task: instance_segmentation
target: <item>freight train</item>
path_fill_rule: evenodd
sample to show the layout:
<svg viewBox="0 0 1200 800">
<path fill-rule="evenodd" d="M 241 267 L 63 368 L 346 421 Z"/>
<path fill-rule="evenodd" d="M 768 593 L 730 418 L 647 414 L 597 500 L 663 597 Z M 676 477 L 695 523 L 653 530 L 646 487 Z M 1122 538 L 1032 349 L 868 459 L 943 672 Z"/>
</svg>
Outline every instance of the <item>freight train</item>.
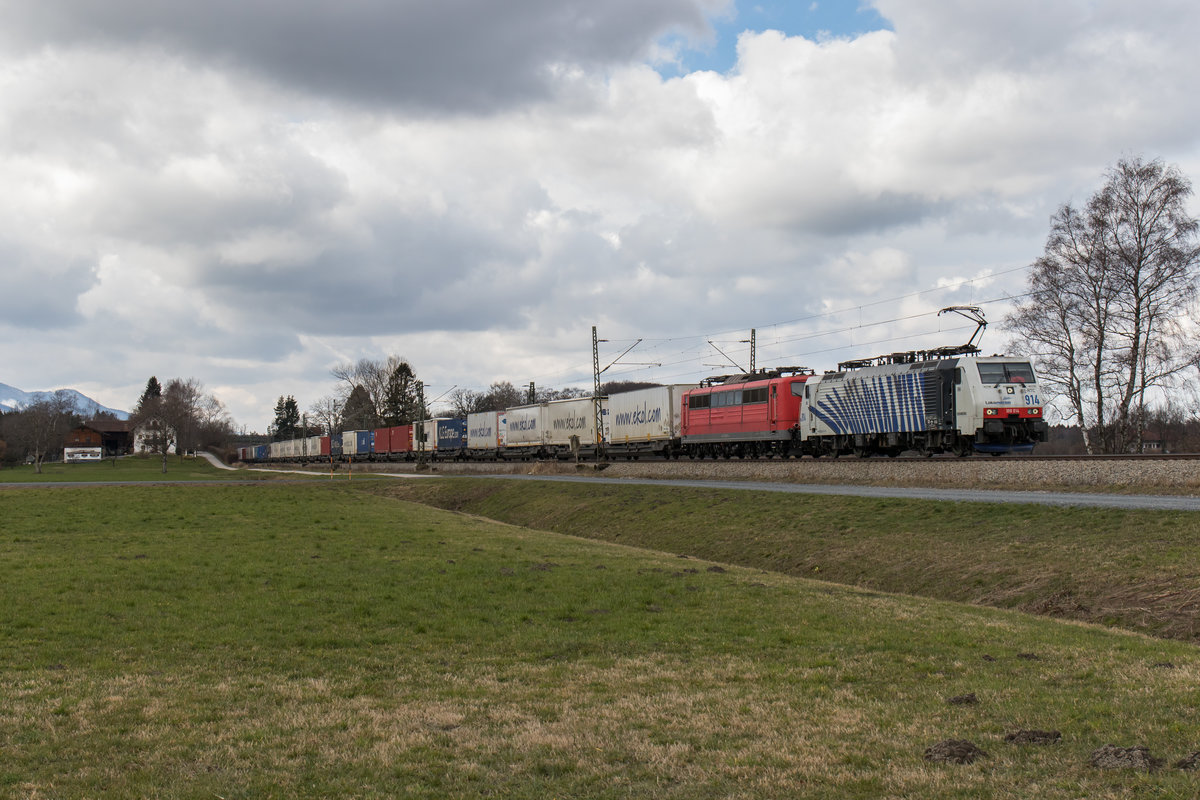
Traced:
<svg viewBox="0 0 1200 800">
<path fill-rule="evenodd" d="M 436 418 L 409 425 L 279 442 L 239 450 L 240 459 L 250 462 L 340 460 L 490 460 L 562 458 L 635 458 L 645 455 L 697 458 L 821 457 L 951 453 L 961 456 L 1029 452 L 1047 436 L 1043 399 L 1029 360 L 999 356 L 979 357 L 971 344 L 962 347 L 902 353 L 840 364 L 838 370 L 819 375 L 799 367 L 786 367 L 710 378 L 698 384 L 666 385 L 606 396 L 528 404 L 456 418 Z"/>
</svg>

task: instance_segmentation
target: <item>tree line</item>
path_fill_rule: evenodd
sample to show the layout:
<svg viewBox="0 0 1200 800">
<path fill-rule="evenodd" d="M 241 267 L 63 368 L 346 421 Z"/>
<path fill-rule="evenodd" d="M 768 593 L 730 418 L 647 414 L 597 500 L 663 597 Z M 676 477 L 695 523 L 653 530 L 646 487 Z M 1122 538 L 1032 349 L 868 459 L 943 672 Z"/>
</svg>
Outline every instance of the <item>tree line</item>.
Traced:
<svg viewBox="0 0 1200 800">
<path fill-rule="evenodd" d="M 353 430 L 366 430 L 410 424 L 433 416 L 430 398 L 421 397 L 416 373 L 408 359 L 393 355 L 383 359 L 362 359 L 337 365 L 330 372 L 337 382 L 334 392 L 318 399 L 303 414 L 294 395 L 279 396 L 269 434 L 276 441 Z M 477 412 L 498 411 L 521 404 L 591 396 L 589 391 L 571 387 L 559 389 L 516 386 L 509 381 L 492 382 L 487 390 L 454 389 L 445 400 L 448 416 L 463 417 Z M 656 385 L 651 383 L 618 382 L 603 385 L 602 392 L 625 391 Z"/>
<path fill-rule="evenodd" d="M 232 433 L 233 425 L 222 403 L 213 395 L 205 392 L 202 384 L 194 378 L 184 379 L 178 378 L 170 379 L 164 387 L 155 376 L 151 376 L 130 417 L 131 428 L 141 432 L 141 445 L 147 452 L 161 456 L 163 473 L 167 472 L 167 455 L 173 450 L 180 455 L 209 447 L 225 447 Z"/>
<path fill-rule="evenodd" d="M 165 387 L 152 375 L 128 421 L 129 431 L 140 431 L 142 445 L 148 452 L 162 455 L 166 472 L 166 455 L 174 448 L 181 453 L 206 448 L 227 446 L 234 425 L 218 399 L 204 392 L 203 385 L 194 378 L 169 380 Z M 7 464 L 29 460 L 39 474 L 45 462 L 62 454 L 68 432 L 87 423 L 103 419 L 116 422 L 118 418 L 103 411 L 87 420 L 75 409 L 75 397 L 68 390 L 59 390 L 0 416 L 0 459 Z"/>
<path fill-rule="evenodd" d="M 419 394 L 417 376 L 408 360 L 392 354 L 384 359 L 362 359 L 337 365 L 330 372 L 337 382 L 333 393 L 318 398 L 304 414 L 293 395 L 281 396 L 275 405 L 275 416 L 269 432 L 274 440 L 281 441 L 308 435 L 338 433 L 344 430 L 363 430 L 407 424 L 428 416 L 428 411 Z"/>
</svg>

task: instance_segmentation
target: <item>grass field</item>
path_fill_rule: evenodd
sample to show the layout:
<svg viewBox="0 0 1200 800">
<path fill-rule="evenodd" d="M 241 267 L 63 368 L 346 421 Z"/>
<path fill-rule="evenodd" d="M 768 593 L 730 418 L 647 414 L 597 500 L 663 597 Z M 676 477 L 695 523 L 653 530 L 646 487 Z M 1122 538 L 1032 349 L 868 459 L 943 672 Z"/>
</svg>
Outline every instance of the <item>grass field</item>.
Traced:
<svg viewBox="0 0 1200 800">
<path fill-rule="evenodd" d="M 76 482 L 85 483 L 109 481 L 212 480 L 271 480 L 277 477 L 264 472 L 219 470 L 202 458 L 169 456 L 167 460 L 167 473 L 163 474 L 161 457 L 129 456 L 97 462 L 68 464 L 59 462 L 42 464 L 42 474 L 35 473 L 33 465 L 22 465 L 0 469 L 0 483 L 49 482 Z"/>
<path fill-rule="evenodd" d="M 374 484 L 88 487 L 3 492 L 0 545 L 0 794 L 16 797 L 160 798 L 265 797 L 1068 798 L 1193 797 L 1195 772 L 1102 771 L 1088 766 L 1089 753 L 1105 744 L 1142 745 L 1171 762 L 1200 748 L 1200 659 L 1194 646 L 1007 612 L 855 589 L 754 569 L 514 527 L 436 510 L 368 491 Z M 926 747 L 947 738 L 969 739 L 990 754 L 971 765 L 933 764 L 922 759 Z M 1059 729 L 1063 740 L 1051 746 L 1010 744 L 1003 737 L 1020 729 Z M 977 705 L 946 702 L 971 692 Z"/>
<path fill-rule="evenodd" d="M 389 494 L 524 526 L 859 586 L 962 602 L 997 606 L 1116 626 L 1200 643 L 1200 514 L 1015 505 L 796 495 L 668 487 L 546 483 L 533 488 L 523 482 L 473 479 L 388 483 Z"/>
</svg>

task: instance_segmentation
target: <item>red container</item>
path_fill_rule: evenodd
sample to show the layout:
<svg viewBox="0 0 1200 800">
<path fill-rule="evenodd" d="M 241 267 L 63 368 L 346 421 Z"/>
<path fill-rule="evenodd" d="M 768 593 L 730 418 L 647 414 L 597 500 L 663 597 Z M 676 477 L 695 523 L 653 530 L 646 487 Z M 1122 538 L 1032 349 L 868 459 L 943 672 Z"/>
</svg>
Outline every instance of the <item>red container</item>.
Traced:
<svg viewBox="0 0 1200 800">
<path fill-rule="evenodd" d="M 323 456 L 329 456 L 331 452 L 330 441 L 330 436 L 322 436 L 320 439 L 320 454 Z"/>
<path fill-rule="evenodd" d="M 402 425 L 390 428 L 391 436 L 391 452 L 396 453 L 408 453 L 412 451 L 412 425 Z"/>
</svg>

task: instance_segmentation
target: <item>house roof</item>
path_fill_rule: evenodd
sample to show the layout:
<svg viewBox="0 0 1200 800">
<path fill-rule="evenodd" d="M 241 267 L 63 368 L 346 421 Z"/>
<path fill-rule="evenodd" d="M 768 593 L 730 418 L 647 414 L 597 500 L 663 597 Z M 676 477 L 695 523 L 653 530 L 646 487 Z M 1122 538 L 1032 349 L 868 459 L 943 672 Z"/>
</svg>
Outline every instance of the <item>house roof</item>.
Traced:
<svg viewBox="0 0 1200 800">
<path fill-rule="evenodd" d="M 87 421 L 80 426 L 82 428 L 87 428 L 100 433 L 127 433 L 132 430 L 128 421 L 101 418 Z"/>
</svg>

